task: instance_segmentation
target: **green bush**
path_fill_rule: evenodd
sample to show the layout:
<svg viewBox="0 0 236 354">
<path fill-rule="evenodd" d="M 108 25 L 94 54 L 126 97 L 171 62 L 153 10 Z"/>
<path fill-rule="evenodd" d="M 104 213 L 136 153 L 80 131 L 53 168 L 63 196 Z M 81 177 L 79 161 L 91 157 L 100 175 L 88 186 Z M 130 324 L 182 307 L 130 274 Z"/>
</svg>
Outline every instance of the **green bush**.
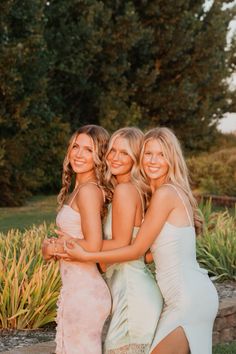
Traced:
<svg viewBox="0 0 236 354">
<path fill-rule="evenodd" d="M 200 264 L 209 271 L 209 276 L 214 276 L 216 280 L 236 280 L 236 212 L 232 217 L 227 209 L 225 212 L 212 212 L 210 201 L 201 208 L 205 217 L 205 226 L 203 234 L 197 238 L 197 257 Z"/>
<path fill-rule="evenodd" d="M 0 233 L 0 328 L 19 329 L 31 328 L 35 329 L 54 321 L 56 313 L 56 304 L 60 288 L 60 278 L 57 264 L 53 262 L 47 264 L 43 261 L 41 253 L 41 243 L 49 231 L 45 224 L 37 228 L 33 227 L 23 233 L 17 230 L 12 230 L 5 234 Z"/>
<path fill-rule="evenodd" d="M 201 193 L 206 193 L 218 195 L 223 195 L 236 196 L 236 148 L 227 148 L 214 153 L 206 155 L 205 154 L 198 157 L 193 157 L 188 159 L 187 162 L 189 169 L 193 188 L 197 190 Z"/>
</svg>

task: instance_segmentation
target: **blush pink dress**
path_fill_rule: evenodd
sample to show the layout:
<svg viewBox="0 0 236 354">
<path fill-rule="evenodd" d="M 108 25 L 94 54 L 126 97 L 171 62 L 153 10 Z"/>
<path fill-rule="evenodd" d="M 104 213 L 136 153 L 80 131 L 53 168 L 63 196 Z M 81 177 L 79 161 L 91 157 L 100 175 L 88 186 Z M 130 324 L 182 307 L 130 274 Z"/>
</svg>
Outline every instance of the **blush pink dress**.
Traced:
<svg viewBox="0 0 236 354">
<path fill-rule="evenodd" d="M 61 259 L 60 264 L 60 270 L 62 282 L 62 286 L 58 302 L 56 344 L 56 354 L 102 354 L 101 336 L 104 323 L 109 314 L 111 306 L 111 297 L 107 286 L 100 274 L 95 263 L 67 262 Z M 64 232 L 75 238 L 84 239 L 81 227 L 81 221 L 80 214 L 69 205 L 64 205 L 57 215 L 56 224 Z"/>
</svg>

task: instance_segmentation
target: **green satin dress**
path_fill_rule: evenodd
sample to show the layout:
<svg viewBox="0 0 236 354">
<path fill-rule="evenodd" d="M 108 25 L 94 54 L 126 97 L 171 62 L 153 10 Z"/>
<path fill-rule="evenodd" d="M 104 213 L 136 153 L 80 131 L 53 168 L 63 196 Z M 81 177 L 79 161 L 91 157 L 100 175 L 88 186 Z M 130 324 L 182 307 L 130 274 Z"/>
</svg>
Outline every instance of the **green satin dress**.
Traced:
<svg viewBox="0 0 236 354">
<path fill-rule="evenodd" d="M 111 320 L 104 345 L 104 354 L 145 354 L 149 353 L 150 348 L 156 329 L 159 318 L 162 310 L 163 302 L 162 296 L 158 286 L 151 273 L 146 266 L 143 257 L 138 260 L 116 264 L 109 266 L 105 274 L 105 279 L 111 292 L 112 300 L 112 307 Z M 104 228 L 104 233 L 105 239 L 112 239 L 112 208 L 110 204 Z M 139 227 L 134 227 L 133 232 L 133 239 L 138 234 Z"/>
</svg>

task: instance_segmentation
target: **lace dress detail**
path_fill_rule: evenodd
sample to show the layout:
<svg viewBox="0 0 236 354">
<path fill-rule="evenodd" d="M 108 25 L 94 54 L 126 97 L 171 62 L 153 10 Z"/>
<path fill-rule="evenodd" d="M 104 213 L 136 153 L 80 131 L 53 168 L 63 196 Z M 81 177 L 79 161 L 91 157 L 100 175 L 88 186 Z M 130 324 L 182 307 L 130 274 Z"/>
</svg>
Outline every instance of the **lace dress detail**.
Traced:
<svg viewBox="0 0 236 354">
<path fill-rule="evenodd" d="M 102 329 L 105 321 L 110 311 L 111 303 L 111 299 L 108 287 L 102 278 L 95 264 L 93 263 L 67 262 L 62 260 L 60 262 L 60 270 L 62 282 L 62 286 L 57 305 L 57 321 L 56 344 L 56 354 L 102 354 L 101 339 Z M 60 229 L 73 237 L 82 239 L 83 237 L 81 226 L 80 214 L 66 204 L 57 215 L 57 224 Z"/>
</svg>

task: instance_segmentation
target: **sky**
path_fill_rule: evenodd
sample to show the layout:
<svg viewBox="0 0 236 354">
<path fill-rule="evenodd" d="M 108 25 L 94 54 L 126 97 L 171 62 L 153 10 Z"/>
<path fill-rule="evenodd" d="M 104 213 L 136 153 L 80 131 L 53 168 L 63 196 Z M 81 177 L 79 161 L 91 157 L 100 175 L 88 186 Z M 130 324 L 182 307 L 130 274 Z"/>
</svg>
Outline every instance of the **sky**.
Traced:
<svg viewBox="0 0 236 354">
<path fill-rule="evenodd" d="M 218 129 L 224 133 L 236 132 L 236 113 L 227 113 L 220 121 L 219 126 L 218 124 Z"/>
</svg>

